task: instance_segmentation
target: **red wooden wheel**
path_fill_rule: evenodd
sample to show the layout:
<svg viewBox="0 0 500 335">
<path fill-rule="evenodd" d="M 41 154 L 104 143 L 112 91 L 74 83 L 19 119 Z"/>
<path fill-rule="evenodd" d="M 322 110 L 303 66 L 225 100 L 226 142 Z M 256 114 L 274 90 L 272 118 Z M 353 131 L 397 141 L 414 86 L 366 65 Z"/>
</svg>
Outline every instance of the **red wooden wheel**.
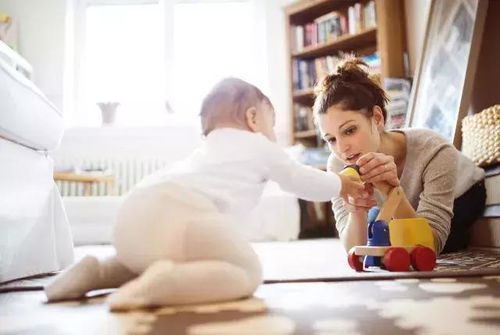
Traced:
<svg viewBox="0 0 500 335">
<path fill-rule="evenodd" d="M 348 256 L 348 262 L 351 268 L 358 272 L 363 271 L 363 265 L 362 256 L 359 256 L 354 253 L 354 248 L 353 248 L 349 251 Z"/>
<path fill-rule="evenodd" d="M 395 272 L 409 271 L 410 261 L 410 256 L 406 249 L 399 247 L 390 247 L 386 252 L 383 258 L 383 263 L 385 267 L 388 271 Z"/>
<path fill-rule="evenodd" d="M 434 251 L 427 247 L 419 246 L 412 250 L 410 257 L 411 259 L 411 263 L 414 269 L 418 271 L 431 271 L 434 269 L 436 262 L 436 255 Z"/>
</svg>

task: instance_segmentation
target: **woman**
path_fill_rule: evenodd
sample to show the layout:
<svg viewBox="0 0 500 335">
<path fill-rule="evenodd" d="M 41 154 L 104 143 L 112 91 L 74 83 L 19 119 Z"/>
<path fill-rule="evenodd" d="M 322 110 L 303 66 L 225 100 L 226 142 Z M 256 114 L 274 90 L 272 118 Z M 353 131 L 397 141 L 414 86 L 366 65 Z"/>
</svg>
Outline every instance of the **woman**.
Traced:
<svg viewBox="0 0 500 335">
<path fill-rule="evenodd" d="M 387 183 L 392 186 L 402 185 L 405 195 L 395 214 L 396 218 L 423 217 L 427 219 L 434 233 L 437 253 L 460 250 L 467 246 L 470 226 L 484 210 L 485 202 L 484 171 L 477 167 L 437 133 L 424 129 L 409 129 L 388 131 L 384 128 L 387 117 L 385 106 L 388 100 L 385 91 L 370 77 L 367 66 L 362 60 L 348 56 L 337 66 L 337 73 L 329 75 L 319 84 L 316 91 L 317 95 L 314 106 L 315 117 L 322 136 L 329 146 L 331 153 L 328 165 L 328 171 L 339 172 L 345 164 L 357 164 L 360 168 L 361 177 L 370 195 L 369 197 L 349 197 L 347 201 L 337 198 L 331 201 L 340 237 L 346 250 L 356 245 L 365 245 L 367 241 L 367 211 L 377 204 L 374 196 L 373 185 L 379 183 Z"/>
</svg>

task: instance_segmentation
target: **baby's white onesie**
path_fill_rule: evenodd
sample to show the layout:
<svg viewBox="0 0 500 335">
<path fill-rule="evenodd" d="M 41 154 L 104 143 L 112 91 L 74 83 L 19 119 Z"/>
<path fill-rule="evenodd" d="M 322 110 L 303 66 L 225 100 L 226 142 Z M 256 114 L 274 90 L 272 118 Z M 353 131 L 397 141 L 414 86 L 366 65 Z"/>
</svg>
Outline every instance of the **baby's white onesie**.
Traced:
<svg viewBox="0 0 500 335">
<path fill-rule="evenodd" d="M 281 147 L 260 134 L 231 128 L 221 128 L 211 132 L 202 146 L 186 159 L 173 167 L 159 171 L 142 182 L 129 193 L 117 216 L 113 243 L 116 249 L 116 259 L 107 261 L 115 266 L 121 264 L 132 273 L 140 276 L 130 282 L 131 275 L 123 275 L 123 282 L 129 281 L 108 298 L 112 308 L 119 309 L 143 306 L 208 302 L 233 299 L 251 295 L 262 280 L 260 264 L 252 248 L 233 227 L 241 221 L 257 203 L 268 180 L 276 181 L 283 190 L 291 192 L 304 199 L 315 201 L 327 201 L 339 195 L 341 184 L 337 175 L 302 165 L 290 158 Z M 103 278 L 103 284 L 94 279 L 94 284 L 85 285 L 78 293 L 72 292 L 72 297 L 84 294 L 87 290 L 104 287 L 110 281 Z M 49 298 L 60 299 L 66 295 L 57 290 L 57 279 L 46 291 Z"/>
</svg>

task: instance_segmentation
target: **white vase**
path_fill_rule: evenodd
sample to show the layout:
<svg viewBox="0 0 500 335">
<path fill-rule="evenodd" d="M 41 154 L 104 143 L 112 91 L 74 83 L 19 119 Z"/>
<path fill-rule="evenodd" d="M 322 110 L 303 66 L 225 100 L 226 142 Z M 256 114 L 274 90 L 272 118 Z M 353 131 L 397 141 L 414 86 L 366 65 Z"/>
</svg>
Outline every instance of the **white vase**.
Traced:
<svg viewBox="0 0 500 335">
<path fill-rule="evenodd" d="M 96 104 L 100 107 L 101 112 L 102 122 L 103 127 L 104 126 L 114 125 L 116 117 L 116 112 L 119 105 L 119 103 L 117 102 L 100 102 Z"/>
</svg>

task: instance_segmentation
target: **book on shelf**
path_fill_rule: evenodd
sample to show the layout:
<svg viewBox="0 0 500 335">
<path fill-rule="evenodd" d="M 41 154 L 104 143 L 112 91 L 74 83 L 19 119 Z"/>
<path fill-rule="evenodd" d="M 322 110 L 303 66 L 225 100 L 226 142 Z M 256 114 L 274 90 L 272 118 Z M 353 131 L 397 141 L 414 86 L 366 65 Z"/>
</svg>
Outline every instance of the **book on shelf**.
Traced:
<svg viewBox="0 0 500 335">
<path fill-rule="evenodd" d="M 321 80 L 321 78 L 334 71 L 336 66 L 340 59 L 336 56 L 328 56 L 305 60 L 303 59 L 294 59 L 292 63 L 292 73 L 294 90 L 305 90 L 313 88 L 315 84 Z"/>
<path fill-rule="evenodd" d="M 370 1 L 364 6 L 363 19 L 363 23 L 364 29 L 369 29 L 375 27 L 376 27 L 376 16 L 375 3 L 374 1 Z"/>
<path fill-rule="evenodd" d="M 406 118 L 411 88 L 411 82 L 409 79 L 401 78 L 384 78 L 384 87 L 390 100 L 386 107 L 388 119 L 386 125 L 388 129 L 396 129 L 404 127 L 406 120 Z"/>
<path fill-rule="evenodd" d="M 294 111 L 295 121 L 294 126 L 295 124 L 294 131 L 297 132 L 311 130 L 315 129 L 313 117 L 312 107 L 299 104 L 294 104 Z"/>
<path fill-rule="evenodd" d="M 486 196 L 487 194 L 486 201 L 486 205 L 496 205 L 500 206 L 500 165 L 493 167 L 485 168 L 485 178 Z"/>
<path fill-rule="evenodd" d="M 348 17 L 347 19 L 348 21 L 348 33 L 351 34 L 356 34 L 357 29 L 356 14 L 355 10 L 356 11 L 354 6 L 350 6 L 348 9 L 347 13 Z"/>
<path fill-rule="evenodd" d="M 375 52 L 375 53 L 365 56 L 360 57 L 366 62 L 372 72 L 379 73 L 381 72 L 381 60 L 380 56 L 378 52 Z"/>
<path fill-rule="evenodd" d="M 343 52 L 339 52 L 338 56 L 334 55 L 330 55 L 325 57 L 320 57 L 313 59 L 300 59 L 296 58 L 292 60 L 292 81 L 294 90 L 299 91 L 311 89 L 325 76 L 334 72 L 338 63 L 343 56 Z M 369 66 L 372 72 L 380 72 L 380 57 L 377 52 L 370 55 L 362 57 Z"/>
<path fill-rule="evenodd" d="M 336 12 L 331 12 L 315 19 L 314 24 L 318 27 L 317 32 L 317 40 L 318 44 L 322 44 L 330 42 L 336 40 L 340 36 L 347 33 L 344 26 L 340 23 L 343 19 L 345 22 L 345 17 L 342 13 Z"/>
<path fill-rule="evenodd" d="M 336 10 L 316 18 L 311 22 L 306 23 L 302 25 L 296 25 L 291 27 L 291 45 L 292 51 L 299 52 L 307 47 L 319 45 L 334 41 L 341 36 L 348 34 L 358 34 L 365 30 L 372 28 L 376 26 L 375 0 L 371 0 L 365 3 L 357 3 L 343 10 Z"/>
<path fill-rule="evenodd" d="M 485 168 L 486 205 L 486 207 L 482 217 L 473 224 L 471 236 L 471 245 L 479 247 L 500 247 L 500 165 Z"/>
</svg>

